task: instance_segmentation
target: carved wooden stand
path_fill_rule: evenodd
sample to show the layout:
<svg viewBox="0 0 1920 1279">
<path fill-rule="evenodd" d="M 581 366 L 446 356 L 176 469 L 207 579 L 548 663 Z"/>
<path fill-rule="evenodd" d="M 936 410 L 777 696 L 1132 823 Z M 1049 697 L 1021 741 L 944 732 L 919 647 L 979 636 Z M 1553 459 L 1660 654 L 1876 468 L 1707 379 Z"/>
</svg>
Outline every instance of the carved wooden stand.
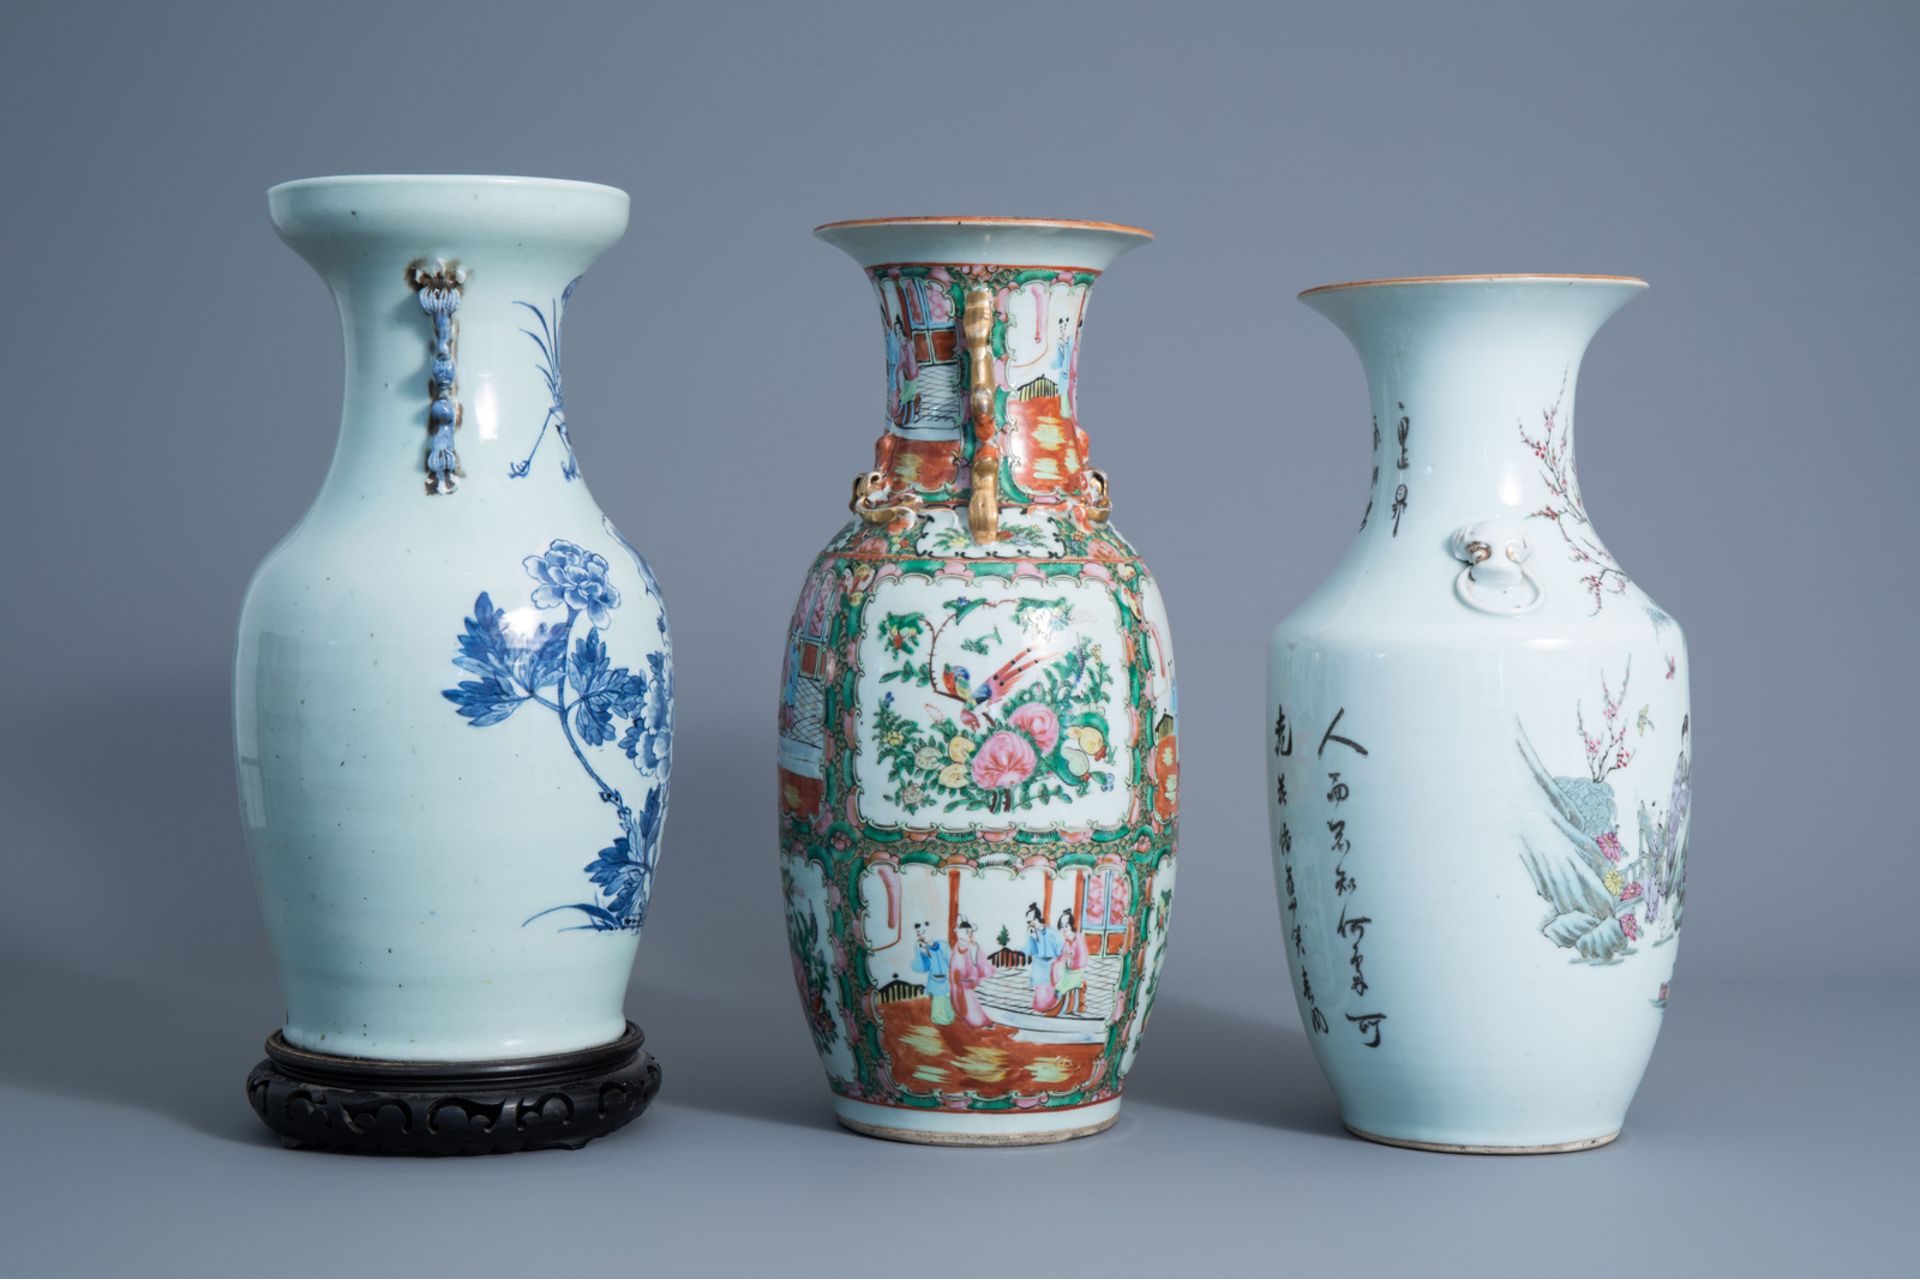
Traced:
<svg viewBox="0 0 1920 1279">
<path fill-rule="evenodd" d="M 621 1039 L 596 1048 L 541 1057 L 473 1062 L 407 1062 L 346 1058 L 293 1047 L 277 1031 L 266 1043 L 267 1057 L 254 1067 L 247 1080 L 248 1100 L 286 1147 L 397 1155 L 489 1154 L 544 1149 L 576 1149 L 627 1124 L 644 1110 L 660 1089 L 661 1070 L 643 1046 L 644 1034 L 630 1021 Z"/>
</svg>

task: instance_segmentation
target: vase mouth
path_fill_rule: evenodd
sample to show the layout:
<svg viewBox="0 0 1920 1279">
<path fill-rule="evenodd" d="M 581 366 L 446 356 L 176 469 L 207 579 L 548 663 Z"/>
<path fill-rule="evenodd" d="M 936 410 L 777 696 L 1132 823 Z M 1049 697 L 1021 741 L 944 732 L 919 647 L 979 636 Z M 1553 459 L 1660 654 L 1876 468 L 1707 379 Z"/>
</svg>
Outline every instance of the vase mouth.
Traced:
<svg viewBox="0 0 1920 1279">
<path fill-rule="evenodd" d="M 276 185 L 266 193 L 270 217 L 280 237 L 323 271 L 355 259 L 343 246 L 380 243 L 408 257 L 470 259 L 475 255 L 563 253 L 581 270 L 625 233 L 631 204 L 626 192 L 611 186 L 578 180 L 512 176 L 372 174 L 304 178 Z"/>
<path fill-rule="evenodd" d="M 1088 230 L 1122 234 L 1151 242 L 1155 237 L 1151 231 L 1132 225 L 1090 220 L 981 215 L 969 216 L 913 215 L 837 220 L 814 227 L 814 234 L 826 238 L 826 233 L 861 228 L 905 226 L 949 226 Z"/>
<path fill-rule="evenodd" d="M 269 199 L 306 190 L 345 187 L 385 188 L 404 187 L 426 188 L 464 186 L 483 187 L 511 187 L 592 192 L 628 199 L 626 191 L 609 185 L 583 180 L 510 175 L 417 174 L 347 174 L 318 176 L 289 180 L 268 188 Z"/>
<path fill-rule="evenodd" d="M 864 268 L 900 266 L 984 266 L 1102 272 L 1123 254 L 1154 239 L 1145 229 L 1116 223 L 1084 220 L 990 216 L 899 216 L 845 220 L 821 224 L 813 234 L 843 251 Z"/>
<path fill-rule="evenodd" d="M 1647 281 L 1638 277 L 1622 275 L 1566 273 L 1491 273 L 1480 274 L 1441 275 L 1366 279 L 1327 284 L 1306 289 L 1296 295 L 1301 299 L 1333 292 L 1361 289 L 1403 286 L 1427 286 L 1516 282 L 1625 285 L 1644 289 L 1650 287 Z"/>
</svg>

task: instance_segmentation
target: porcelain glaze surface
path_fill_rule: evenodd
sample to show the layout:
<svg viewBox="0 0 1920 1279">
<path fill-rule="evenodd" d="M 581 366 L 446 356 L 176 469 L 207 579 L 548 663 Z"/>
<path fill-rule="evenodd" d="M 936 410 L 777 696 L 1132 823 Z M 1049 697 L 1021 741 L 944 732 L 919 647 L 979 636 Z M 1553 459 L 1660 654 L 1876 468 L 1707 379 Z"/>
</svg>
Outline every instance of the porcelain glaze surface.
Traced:
<svg viewBox="0 0 1920 1279">
<path fill-rule="evenodd" d="M 955 222 L 824 227 L 821 233 L 866 266 L 885 332 L 886 417 L 864 506 L 809 570 L 788 636 L 778 725 L 781 855 L 795 981 L 842 1120 L 860 1132 L 941 1144 L 1022 1144 L 1087 1134 L 1110 1124 L 1152 1003 L 1174 883 L 1178 778 L 1177 708 L 1169 627 L 1157 587 L 1133 550 L 1106 521 L 1105 480 L 1087 466 L 1087 434 L 1078 426 L 1077 353 L 1088 294 L 1100 270 L 1145 233 L 1098 227 Z M 980 485 L 996 493 L 983 536 Z"/>
<path fill-rule="evenodd" d="M 1686 648 L 1678 625 L 1627 577 L 1592 527 L 1573 465 L 1574 382 L 1590 336 L 1644 284 L 1607 278 L 1523 277 L 1367 283 L 1303 295 L 1347 334 L 1361 355 L 1372 397 L 1373 479 L 1358 535 L 1327 580 L 1273 632 L 1270 658 L 1267 756 L 1276 880 L 1296 1003 L 1349 1128 L 1400 1145 L 1508 1149 L 1591 1145 L 1618 1132 L 1663 1020 L 1684 904 L 1692 748 Z"/>
<path fill-rule="evenodd" d="M 257 569 L 240 617 L 235 676 L 236 749 L 244 824 L 287 1007 L 286 1040 L 316 1053 L 395 1060 L 476 1061 L 564 1052 L 616 1041 L 626 1029 L 622 1004 L 659 849 L 669 773 L 673 675 L 665 614 L 652 573 L 593 501 L 575 461 L 561 394 L 563 314 L 585 269 L 625 231 L 628 197 L 612 188 L 538 178 L 367 177 L 305 180 L 275 188 L 268 197 L 276 229 L 326 280 L 342 315 L 347 367 L 339 445 L 323 487 L 303 520 Z"/>
</svg>

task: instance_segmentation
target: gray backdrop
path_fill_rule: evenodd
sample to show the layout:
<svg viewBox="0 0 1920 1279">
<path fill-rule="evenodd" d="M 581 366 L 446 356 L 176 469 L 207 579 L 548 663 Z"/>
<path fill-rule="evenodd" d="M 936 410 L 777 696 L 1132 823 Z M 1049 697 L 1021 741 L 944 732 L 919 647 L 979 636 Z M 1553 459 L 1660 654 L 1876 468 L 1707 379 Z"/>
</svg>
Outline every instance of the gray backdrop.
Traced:
<svg viewBox="0 0 1920 1279">
<path fill-rule="evenodd" d="M 1828 1249 L 1877 1247 L 1863 1221 L 1912 1179 L 1891 1143 L 1912 1134 L 1913 944 L 1913 506 L 1919 9 L 1909 4 L 912 5 L 863 5 L 11 5 L 0 41 L 6 399 L 0 938 L 11 1238 L 50 1268 L 111 1257 L 100 1196 L 144 1250 L 317 1265 L 389 1246 L 590 1270 L 667 1257 L 833 1268 L 855 1231 L 906 1215 L 886 1269 L 980 1273 L 1078 1258 L 1103 1229 L 1108 1257 L 1290 1257 L 1382 1266 L 1476 1220 L 1476 1265 L 1610 1222 L 1597 1252 L 1716 1260 L 1747 1196 L 1798 1173 L 1792 1212 L 1819 1213 Z M 250 569 L 311 500 L 335 442 L 341 339 L 323 287 L 270 231 L 263 190 L 298 175 L 416 170 L 595 178 L 633 192 L 633 229 L 582 285 L 568 318 L 569 421 L 595 496 L 658 568 L 677 632 L 680 720 L 668 845 L 631 1002 L 667 1066 L 667 1093 L 640 1130 L 574 1156 L 415 1166 L 281 1155 L 256 1131 L 239 1083 L 280 1010 L 239 836 L 229 748 L 231 630 Z M 834 217 L 953 211 L 1134 221 L 1160 234 L 1102 283 L 1083 364 L 1084 412 L 1123 527 L 1163 579 L 1183 669 L 1183 871 L 1163 998 L 1121 1128 L 1067 1151 L 953 1156 L 836 1138 L 789 980 L 772 845 L 772 713 L 783 629 L 807 560 L 836 527 L 881 423 L 881 343 L 858 269 L 807 232 Z M 1345 339 L 1291 298 L 1306 285 L 1377 275 L 1527 270 L 1640 273 L 1655 286 L 1602 332 L 1582 373 L 1579 453 L 1591 513 L 1626 568 L 1685 625 L 1693 654 L 1698 796 L 1689 926 L 1666 1040 L 1620 1147 L 1543 1165 L 1419 1158 L 1345 1142 L 1293 1023 L 1265 848 L 1261 675 L 1266 632 L 1334 562 L 1366 500 L 1366 390 Z M 1789 1215 L 1741 1231 L 1781 1265 L 1805 1237 Z M 1136 1198 L 1159 1178 L 1177 1200 L 1150 1229 Z M 956 1244 L 952 1190 L 965 1179 L 983 1196 Z"/>
</svg>

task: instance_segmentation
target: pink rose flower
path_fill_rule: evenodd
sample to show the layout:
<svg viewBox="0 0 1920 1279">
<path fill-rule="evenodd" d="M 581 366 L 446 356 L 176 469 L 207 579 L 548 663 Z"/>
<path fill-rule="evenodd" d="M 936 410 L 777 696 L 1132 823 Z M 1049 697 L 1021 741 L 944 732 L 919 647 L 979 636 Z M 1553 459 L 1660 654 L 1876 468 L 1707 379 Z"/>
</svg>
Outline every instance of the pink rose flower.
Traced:
<svg viewBox="0 0 1920 1279">
<path fill-rule="evenodd" d="M 1002 730 L 991 734 L 973 756 L 971 762 L 971 777 L 977 785 L 986 790 L 1006 789 L 1019 785 L 1032 775 L 1037 763 L 1035 751 L 1026 739 L 1012 732 Z"/>
<path fill-rule="evenodd" d="M 1637 880 L 1624 886 L 1621 895 L 1621 901 L 1633 901 L 1641 898 L 1643 894 L 1643 884 Z"/>
<path fill-rule="evenodd" d="M 1056 713 L 1048 706 L 1035 702 L 1028 702 L 1015 709 L 1008 717 L 1008 723 L 1026 733 L 1032 740 L 1038 751 L 1043 754 L 1051 752 L 1060 738 L 1060 724 Z"/>
</svg>

